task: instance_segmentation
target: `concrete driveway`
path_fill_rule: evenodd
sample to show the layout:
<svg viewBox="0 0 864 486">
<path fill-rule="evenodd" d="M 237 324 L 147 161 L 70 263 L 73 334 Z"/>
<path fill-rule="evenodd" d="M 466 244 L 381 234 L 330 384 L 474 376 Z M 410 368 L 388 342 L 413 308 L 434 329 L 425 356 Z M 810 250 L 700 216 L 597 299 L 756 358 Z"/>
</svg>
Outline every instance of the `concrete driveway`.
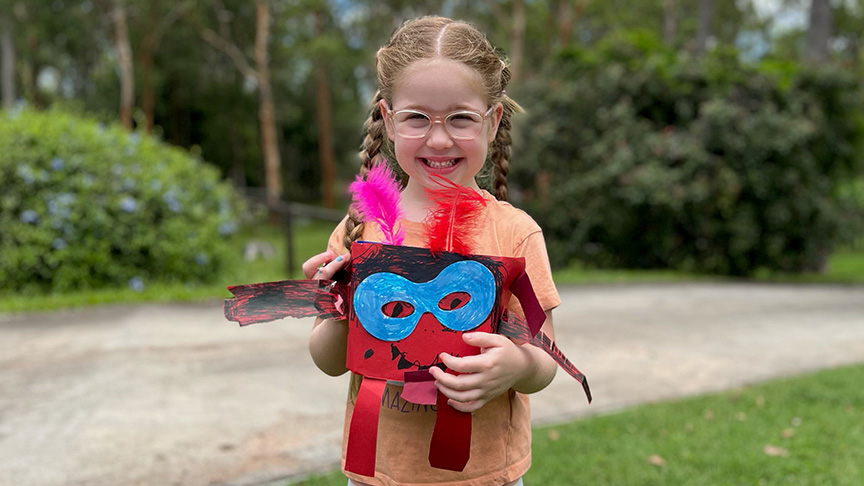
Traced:
<svg viewBox="0 0 864 486">
<path fill-rule="evenodd" d="M 311 320 L 287 320 L 241 328 L 223 319 L 220 300 L 189 304 L 114 306 L 52 313 L 0 314 L 0 484 L 9 486 L 196 485 L 258 485 L 338 465 L 347 377 L 329 378 L 315 368 L 305 348 Z M 588 377 L 596 400 L 589 407 L 576 382 L 560 372 L 550 387 L 532 397 L 534 423 L 548 423 L 612 411 L 638 404 L 736 387 L 781 376 L 864 361 L 864 286 L 690 284 L 569 287 L 560 289 L 564 303 L 554 314 L 559 346 Z"/>
</svg>

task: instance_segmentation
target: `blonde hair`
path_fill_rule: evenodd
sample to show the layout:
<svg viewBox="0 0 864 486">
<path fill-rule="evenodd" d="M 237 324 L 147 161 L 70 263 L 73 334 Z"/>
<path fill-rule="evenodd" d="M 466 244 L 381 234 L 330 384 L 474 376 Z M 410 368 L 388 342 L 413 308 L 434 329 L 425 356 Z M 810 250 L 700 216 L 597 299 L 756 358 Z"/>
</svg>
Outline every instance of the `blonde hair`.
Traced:
<svg viewBox="0 0 864 486">
<path fill-rule="evenodd" d="M 505 90 L 511 75 L 506 61 L 479 30 L 467 23 L 442 17 L 423 17 L 405 22 L 393 34 L 388 44 L 377 51 L 376 58 L 376 69 L 378 88 L 370 107 L 370 113 L 365 125 L 365 135 L 360 152 L 361 164 L 360 174 L 364 178 L 370 169 L 384 160 L 383 152 L 390 141 L 386 132 L 385 122 L 380 105 L 381 99 L 391 104 L 394 86 L 405 69 L 417 61 L 429 59 L 446 59 L 462 63 L 478 75 L 489 106 L 500 102 L 503 106 L 503 112 L 496 136 L 489 148 L 493 193 L 498 200 L 506 200 L 511 140 L 511 115 L 521 109 L 518 104 L 507 96 Z M 363 224 L 351 208 L 346 224 L 344 243 L 347 248 L 362 235 Z"/>
</svg>

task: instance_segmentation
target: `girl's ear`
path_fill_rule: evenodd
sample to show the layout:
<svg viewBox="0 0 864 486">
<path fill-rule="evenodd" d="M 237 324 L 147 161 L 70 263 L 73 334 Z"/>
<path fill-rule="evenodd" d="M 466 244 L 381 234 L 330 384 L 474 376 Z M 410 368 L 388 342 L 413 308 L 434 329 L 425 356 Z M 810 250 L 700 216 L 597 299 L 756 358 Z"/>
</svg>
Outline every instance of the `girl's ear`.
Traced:
<svg viewBox="0 0 864 486">
<path fill-rule="evenodd" d="M 503 105 L 500 101 L 493 106 L 492 114 L 491 112 L 490 117 L 491 124 L 488 133 L 487 143 L 491 144 L 495 139 L 497 135 L 497 131 L 503 116 Z"/>
<path fill-rule="evenodd" d="M 379 106 L 387 133 L 388 137 L 391 141 L 394 141 L 395 137 L 394 131 L 389 119 L 390 108 L 385 100 L 379 100 Z"/>
</svg>

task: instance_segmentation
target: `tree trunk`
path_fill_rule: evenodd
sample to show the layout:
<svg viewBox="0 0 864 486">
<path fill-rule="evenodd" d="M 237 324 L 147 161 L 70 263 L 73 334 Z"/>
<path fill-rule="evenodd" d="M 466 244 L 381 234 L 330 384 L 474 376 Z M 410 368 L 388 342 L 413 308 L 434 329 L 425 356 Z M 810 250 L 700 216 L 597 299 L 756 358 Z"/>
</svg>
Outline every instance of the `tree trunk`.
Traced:
<svg viewBox="0 0 864 486">
<path fill-rule="evenodd" d="M 830 0 L 812 0 L 810 9 L 809 20 L 809 26 L 807 34 L 805 59 L 811 63 L 820 63 L 826 61 L 829 57 L 829 41 L 833 32 L 833 14 L 831 8 Z"/>
<path fill-rule="evenodd" d="M 132 114 L 134 102 L 134 76 L 132 55 L 127 22 L 127 17 L 124 0 L 116 0 L 114 7 L 114 14 L 116 45 L 118 53 L 118 63 L 121 87 L 120 94 L 119 114 L 121 124 L 128 130 L 133 129 L 133 119 Z"/>
<path fill-rule="evenodd" d="M 20 69 L 21 91 L 25 99 L 35 107 L 39 108 L 44 107 L 44 102 L 37 84 L 37 74 L 41 68 L 41 64 L 34 57 L 31 53 L 37 52 L 39 47 L 39 38 L 33 25 L 25 15 L 23 18 L 16 18 L 17 25 L 22 27 L 24 31 L 25 48 L 21 50 L 21 57 L 19 61 Z"/>
<path fill-rule="evenodd" d="M 15 50 L 13 38 L 13 24 L 8 17 L 4 15 L 0 15 L 0 58 L 0 86 L 0 96 L 2 96 L 2 107 L 9 110 L 14 104 L 16 96 L 15 89 Z"/>
<path fill-rule="evenodd" d="M 676 0 L 664 0 L 664 17 L 663 38 L 666 45 L 671 48 L 674 48 L 675 44 L 675 39 L 677 32 L 677 9 Z"/>
<path fill-rule="evenodd" d="M 696 56 L 701 56 L 706 52 L 708 39 L 712 34 L 712 29 L 714 9 L 714 0 L 700 0 L 699 7 L 699 15 L 695 50 Z"/>
<path fill-rule="evenodd" d="M 593 0 L 557 0 L 557 18 L 555 20 L 557 24 L 557 43 L 558 47 L 563 47 L 567 45 L 571 42 L 573 30 L 580 20 L 585 9 L 591 4 Z"/>
<path fill-rule="evenodd" d="M 569 44 L 573 28 L 573 9 L 570 0 L 557 0 L 557 31 L 558 29 L 557 43 L 559 47 L 563 47 Z"/>
<path fill-rule="evenodd" d="M 332 124 L 330 90 L 328 67 L 324 61 L 319 61 L 316 67 L 316 102 L 318 114 L 319 157 L 322 173 L 322 193 L 324 206 L 328 208 L 335 208 L 335 203 L 334 191 L 335 167 L 332 138 Z"/>
<path fill-rule="evenodd" d="M 510 83 L 515 84 L 520 78 L 522 69 L 524 45 L 524 37 L 526 26 L 526 18 L 524 0 L 514 0 L 513 5 L 513 19 L 511 35 L 510 69 L 511 73 Z"/>
<path fill-rule="evenodd" d="M 152 77 L 157 40 L 159 23 L 159 10 L 160 2 L 157 0 L 152 0 L 149 6 L 149 17 L 147 27 L 147 31 L 144 36 L 140 48 L 139 62 L 141 75 L 141 97 L 140 102 L 145 121 L 145 131 L 151 134 L 154 126 L 155 96 Z"/>
<path fill-rule="evenodd" d="M 330 89 L 328 67 L 325 59 L 318 59 L 316 63 L 316 95 L 317 123 L 319 147 L 319 158 L 322 174 L 322 194 L 324 206 L 328 208 L 335 208 L 335 199 L 333 190 L 335 175 L 335 158 L 332 140 L 332 123 Z M 323 36 L 323 30 L 320 13 L 316 12 L 316 33 Z"/>
<path fill-rule="evenodd" d="M 256 0 L 256 21 L 255 58 L 259 96 L 259 120 L 261 135 L 262 150 L 264 158 L 266 187 L 267 191 L 267 203 L 272 215 L 278 205 L 282 195 L 281 171 L 280 167 L 281 163 L 276 130 L 274 103 L 269 69 L 268 46 L 270 15 L 267 0 Z"/>
</svg>

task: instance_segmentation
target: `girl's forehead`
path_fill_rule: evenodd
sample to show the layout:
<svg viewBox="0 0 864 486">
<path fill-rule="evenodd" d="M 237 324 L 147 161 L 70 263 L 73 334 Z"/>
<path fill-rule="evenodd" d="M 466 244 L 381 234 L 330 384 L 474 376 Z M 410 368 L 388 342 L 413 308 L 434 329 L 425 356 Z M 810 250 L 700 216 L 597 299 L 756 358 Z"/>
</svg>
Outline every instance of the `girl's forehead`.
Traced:
<svg viewBox="0 0 864 486">
<path fill-rule="evenodd" d="M 398 77 L 392 93 L 392 109 L 396 110 L 409 108 L 436 111 L 447 111 L 466 108 L 476 110 L 484 110 L 488 101 L 479 74 L 464 64 L 450 60 L 438 59 L 418 61 L 408 66 Z"/>
</svg>

